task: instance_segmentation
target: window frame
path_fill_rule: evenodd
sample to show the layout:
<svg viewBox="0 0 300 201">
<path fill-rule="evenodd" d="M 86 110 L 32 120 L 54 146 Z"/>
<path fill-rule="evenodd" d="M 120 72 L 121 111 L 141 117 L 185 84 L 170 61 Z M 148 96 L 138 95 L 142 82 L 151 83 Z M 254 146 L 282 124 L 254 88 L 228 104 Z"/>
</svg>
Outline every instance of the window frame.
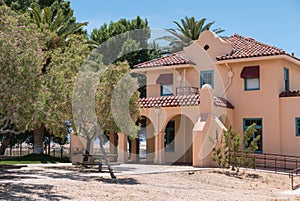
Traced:
<svg viewBox="0 0 300 201">
<path fill-rule="evenodd" d="M 290 77 L 289 74 L 290 76 L 289 69 L 289 68 L 284 67 L 284 91 L 289 91 L 290 89 Z"/>
<path fill-rule="evenodd" d="M 245 91 L 249 91 L 260 90 L 260 78 L 244 78 L 244 89 Z M 248 88 L 247 85 L 247 80 L 251 80 L 249 79 L 258 79 L 258 87 L 256 88 Z"/>
<path fill-rule="evenodd" d="M 214 70 L 207 70 L 203 71 L 200 71 L 200 87 L 201 89 L 203 85 L 208 84 L 210 83 L 204 83 L 203 75 L 206 74 L 211 74 L 212 78 L 211 77 L 212 81 L 211 79 L 212 83 L 210 84 L 213 90 L 214 88 Z"/>
<path fill-rule="evenodd" d="M 298 133 L 300 126 L 300 117 L 295 117 L 295 133 L 296 137 L 300 137 L 300 132 Z"/>
<path fill-rule="evenodd" d="M 261 125 L 257 125 L 256 124 L 255 129 L 259 129 L 261 130 L 261 134 L 260 143 L 261 150 L 258 150 L 253 153 L 263 153 L 263 118 L 243 118 L 243 133 L 245 132 L 248 127 L 247 125 L 246 127 L 246 121 L 248 120 L 252 121 L 250 120 L 255 121 L 261 121 Z M 255 133 L 253 133 L 252 136 L 252 141 L 255 137 Z"/>
<path fill-rule="evenodd" d="M 174 94 L 173 84 L 170 84 L 166 85 L 160 85 L 160 96 L 173 96 Z M 172 86 L 172 93 L 163 93 L 164 86 Z"/>
</svg>

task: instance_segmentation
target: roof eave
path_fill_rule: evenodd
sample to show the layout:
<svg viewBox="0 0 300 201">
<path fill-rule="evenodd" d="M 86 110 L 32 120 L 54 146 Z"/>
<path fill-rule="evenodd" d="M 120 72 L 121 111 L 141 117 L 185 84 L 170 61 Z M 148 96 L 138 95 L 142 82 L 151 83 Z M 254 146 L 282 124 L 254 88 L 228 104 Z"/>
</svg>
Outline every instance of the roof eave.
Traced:
<svg viewBox="0 0 300 201">
<path fill-rule="evenodd" d="M 150 67 L 136 68 L 131 70 L 132 73 L 144 73 L 148 71 L 155 71 L 171 69 L 186 68 L 191 68 L 194 66 L 191 64 L 180 64 L 178 65 L 161 66 L 156 66 Z"/>
<path fill-rule="evenodd" d="M 242 58 L 228 59 L 216 61 L 215 64 L 224 64 L 246 62 L 256 61 L 267 60 L 284 59 L 285 59 L 295 64 L 300 66 L 300 60 L 299 60 L 296 58 L 286 54 L 281 54 L 283 55 L 264 56 L 250 57 L 246 58 Z"/>
</svg>

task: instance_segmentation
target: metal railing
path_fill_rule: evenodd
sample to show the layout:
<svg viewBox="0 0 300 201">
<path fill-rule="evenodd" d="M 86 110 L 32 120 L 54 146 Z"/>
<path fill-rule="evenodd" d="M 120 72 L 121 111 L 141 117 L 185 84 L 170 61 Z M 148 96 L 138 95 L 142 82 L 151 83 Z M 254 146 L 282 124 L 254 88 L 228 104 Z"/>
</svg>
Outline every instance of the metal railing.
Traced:
<svg viewBox="0 0 300 201">
<path fill-rule="evenodd" d="M 177 87 L 176 90 L 176 94 L 177 96 L 186 95 L 192 95 L 199 94 L 199 91 L 197 87 Z"/>
<path fill-rule="evenodd" d="M 266 153 L 263 153 L 259 154 L 248 154 L 247 157 L 255 159 L 255 163 L 257 168 L 261 168 L 270 170 L 274 170 L 276 172 L 288 172 L 288 171 L 296 169 L 300 167 L 300 156 L 283 155 L 277 154 Z"/>
<path fill-rule="evenodd" d="M 34 153 L 32 148 L 25 148 L 21 149 L 17 148 L 7 148 L 4 155 L 2 156 L 7 157 L 19 157 Z M 64 149 L 58 148 L 50 148 L 50 152 L 49 154 L 48 152 L 49 150 L 44 150 L 44 154 L 46 154 L 54 157 L 61 158 L 68 158 L 69 156 L 69 148 L 62 148 Z"/>
</svg>

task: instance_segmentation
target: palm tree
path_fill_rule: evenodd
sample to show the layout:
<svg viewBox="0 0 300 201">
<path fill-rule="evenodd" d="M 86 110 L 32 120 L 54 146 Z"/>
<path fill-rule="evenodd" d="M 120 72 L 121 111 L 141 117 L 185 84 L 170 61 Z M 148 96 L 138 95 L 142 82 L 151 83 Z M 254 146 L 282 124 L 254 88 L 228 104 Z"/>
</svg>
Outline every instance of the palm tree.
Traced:
<svg viewBox="0 0 300 201">
<path fill-rule="evenodd" d="M 166 36 L 158 38 L 157 40 L 166 40 L 170 42 L 170 46 L 169 51 L 174 52 L 176 52 L 182 50 L 184 46 L 185 47 L 189 45 L 194 40 L 198 39 L 199 35 L 205 30 L 209 30 L 214 23 L 214 21 L 206 24 L 206 18 L 202 18 L 199 22 L 194 17 L 190 17 L 190 18 L 186 16 L 185 18 L 180 20 L 181 24 L 179 22 L 173 21 L 174 25 L 175 23 L 177 27 L 176 29 L 171 28 L 165 30 L 171 34 L 170 36 Z M 225 30 L 219 28 L 218 28 L 211 30 L 217 34 L 224 32 Z"/>
<path fill-rule="evenodd" d="M 41 29 L 47 29 L 54 33 L 54 36 L 48 45 L 48 49 L 54 49 L 60 46 L 63 46 L 63 43 L 66 42 L 76 34 L 80 32 L 84 26 L 85 26 L 89 23 L 88 22 L 80 23 L 74 22 L 73 19 L 72 13 L 65 14 L 62 9 L 58 9 L 57 12 L 53 9 L 50 7 L 46 7 L 42 9 L 38 7 L 34 6 L 29 8 L 29 11 L 32 17 L 34 23 Z"/>
</svg>

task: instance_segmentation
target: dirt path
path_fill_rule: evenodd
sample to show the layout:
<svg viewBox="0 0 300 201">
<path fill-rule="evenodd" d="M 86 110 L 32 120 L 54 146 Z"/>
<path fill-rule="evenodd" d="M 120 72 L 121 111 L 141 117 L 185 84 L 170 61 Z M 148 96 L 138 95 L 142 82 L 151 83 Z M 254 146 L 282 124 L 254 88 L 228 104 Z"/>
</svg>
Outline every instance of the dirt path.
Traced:
<svg viewBox="0 0 300 201">
<path fill-rule="evenodd" d="M 240 176 L 233 175 L 229 172 L 218 169 L 214 169 L 197 171 L 148 174 L 128 175 L 123 175 L 119 176 L 117 181 L 110 180 L 107 174 L 103 174 L 86 172 L 80 172 L 79 169 L 71 168 L 57 168 L 35 167 L 15 170 L 0 171 L 1 175 L 0 180 L 0 200 L 105 200 L 196 200 L 264 200 L 273 201 L 278 200 L 300 200 L 300 195 L 294 195 L 284 194 L 281 192 L 290 190 L 290 180 L 287 175 L 283 175 L 251 170 L 245 170 L 244 174 Z M 300 179 L 295 182 L 300 183 Z"/>
</svg>

